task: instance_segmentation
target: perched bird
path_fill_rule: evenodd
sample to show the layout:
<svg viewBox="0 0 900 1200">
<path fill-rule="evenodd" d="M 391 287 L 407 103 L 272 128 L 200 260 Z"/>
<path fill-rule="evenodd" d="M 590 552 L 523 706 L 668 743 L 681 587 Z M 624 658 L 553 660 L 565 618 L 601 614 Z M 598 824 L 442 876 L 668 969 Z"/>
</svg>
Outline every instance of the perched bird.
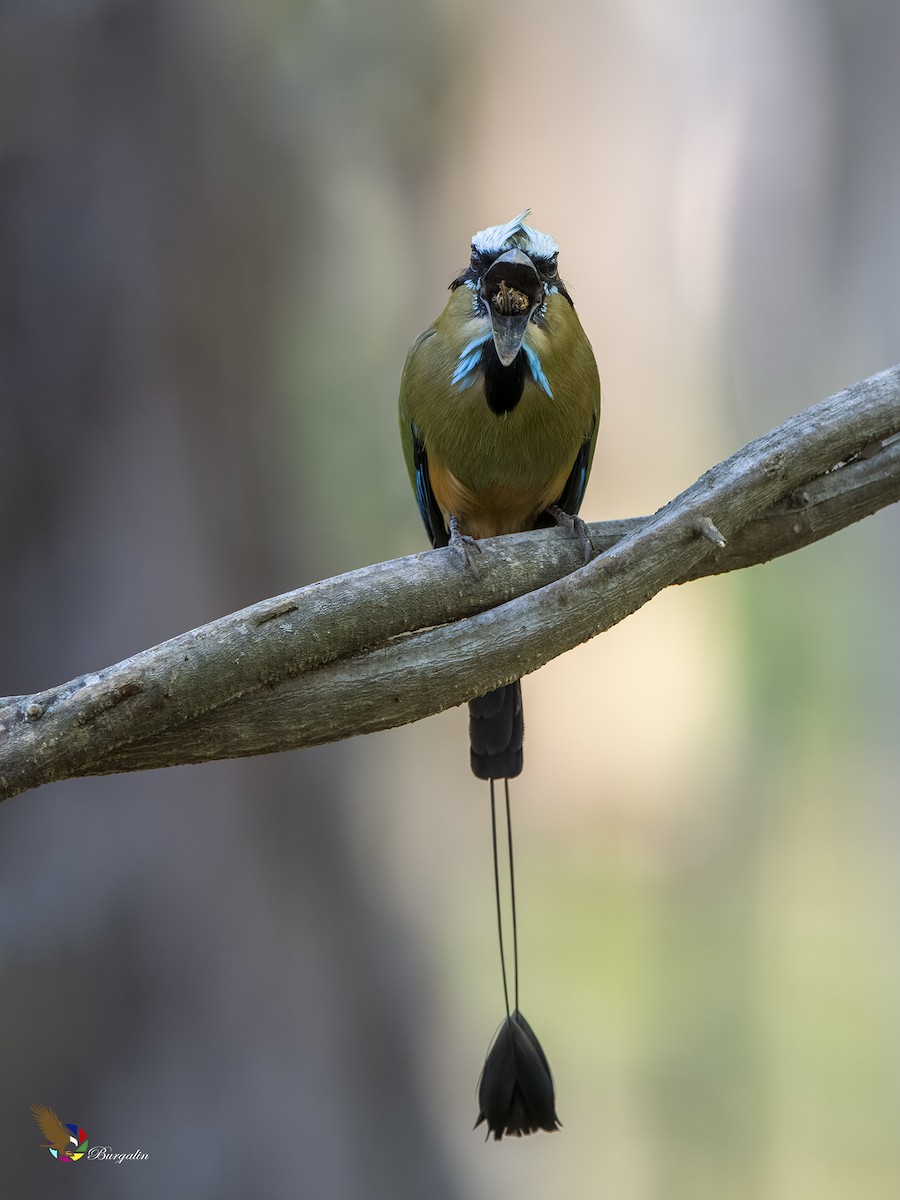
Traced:
<svg viewBox="0 0 900 1200">
<path fill-rule="evenodd" d="M 482 229 L 472 237 L 470 264 L 450 282 L 451 296 L 442 314 L 413 344 L 403 370 L 399 402 L 400 429 L 405 458 L 423 522 L 433 546 L 454 546 L 477 575 L 478 539 L 527 530 L 556 522 L 580 536 L 588 562 L 592 548 L 586 525 L 578 517 L 594 453 L 600 410 L 600 383 L 593 353 L 558 269 L 558 247 L 553 238 L 524 224 L 528 209 L 505 224 Z M 522 771 L 524 726 L 520 682 L 516 681 L 470 701 L 470 763 L 475 776 L 490 781 L 495 885 L 506 1018 L 490 1050 L 479 1086 L 480 1115 L 495 1138 L 557 1128 L 552 1079 L 544 1052 L 518 1008 L 518 955 L 508 780 Z M 516 1002 L 510 1011 L 503 944 L 494 781 L 504 779 L 509 855 Z"/>
<path fill-rule="evenodd" d="M 405 458 L 427 533 L 434 546 L 457 545 L 471 565 L 476 561 L 471 540 L 522 531 L 555 522 L 576 530 L 590 553 L 586 527 L 577 519 L 592 461 L 600 412 L 600 386 L 594 355 L 557 268 L 558 247 L 553 238 L 524 224 L 528 209 L 509 222 L 480 231 L 472 237 L 470 263 L 450 284 L 451 296 L 440 318 L 413 343 L 403 372 L 399 403 L 400 425 Z M 513 778 L 521 772 L 524 728 L 520 685 L 517 681 L 470 702 L 471 766 L 478 778 Z"/>
</svg>

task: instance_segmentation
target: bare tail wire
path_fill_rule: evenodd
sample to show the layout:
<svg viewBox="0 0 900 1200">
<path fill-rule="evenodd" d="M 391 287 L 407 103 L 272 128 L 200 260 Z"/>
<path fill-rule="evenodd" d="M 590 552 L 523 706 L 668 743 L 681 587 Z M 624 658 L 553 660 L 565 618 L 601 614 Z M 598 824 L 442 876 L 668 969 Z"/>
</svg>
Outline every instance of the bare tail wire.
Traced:
<svg viewBox="0 0 900 1200">
<path fill-rule="evenodd" d="M 511 810 L 508 779 L 504 779 L 505 808 L 509 878 L 510 904 L 513 950 L 513 994 L 515 1011 L 519 1010 L 519 976 L 517 914 Z M 498 937 L 506 1014 L 510 1014 L 508 976 L 506 962 L 503 927 L 499 861 L 495 786 L 495 782 L 492 777 L 490 781 L 492 844 Z"/>
<path fill-rule="evenodd" d="M 512 826 L 509 786 L 509 780 L 504 778 L 505 794 L 505 803 L 507 830 L 511 908 L 513 943 L 514 997 L 515 1011 L 519 1010 L 519 975 L 518 952 L 517 917 Z"/>
<path fill-rule="evenodd" d="M 500 887 L 496 809 L 494 779 L 490 778 L 491 816 L 493 859 L 498 937 L 506 1014 L 508 1019 L 510 1015 L 509 999 L 504 945 Z"/>
</svg>

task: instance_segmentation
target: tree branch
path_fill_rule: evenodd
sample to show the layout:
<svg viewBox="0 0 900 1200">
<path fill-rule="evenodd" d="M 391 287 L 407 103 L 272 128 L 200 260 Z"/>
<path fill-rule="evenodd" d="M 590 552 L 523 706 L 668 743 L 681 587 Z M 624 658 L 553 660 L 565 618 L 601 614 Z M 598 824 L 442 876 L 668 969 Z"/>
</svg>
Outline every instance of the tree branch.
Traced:
<svg viewBox="0 0 900 1200">
<path fill-rule="evenodd" d="M 98 672 L 31 696 L 0 699 L 0 799 L 52 780 L 266 753 L 327 742 L 418 720 L 521 676 L 624 619 L 666 586 L 759 563 L 810 544 L 900 498 L 900 368 L 894 366 L 798 414 L 713 468 L 653 516 L 591 525 L 592 539 L 603 554 L 581 567 L 581 546 L 558 529 L 484 541 L 477 581 L 446 548 L 368 567 L 253 605 Z"/>
</svg>

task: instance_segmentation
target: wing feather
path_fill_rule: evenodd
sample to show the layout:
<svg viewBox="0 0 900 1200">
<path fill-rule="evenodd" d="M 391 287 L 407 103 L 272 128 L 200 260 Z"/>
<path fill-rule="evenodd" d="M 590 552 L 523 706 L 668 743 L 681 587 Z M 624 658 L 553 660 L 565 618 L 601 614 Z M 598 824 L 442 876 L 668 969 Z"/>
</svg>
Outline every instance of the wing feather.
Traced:
<svg viewBox="0 0 900 1200">
<path fill-rule="evenodd" d="M 413 455 L 417 504 L 425 527 L 433 546 L 437 547 L 448 545 L 448 538 L 441 510 L 434 493 L 428 467 L 428 459 L 424 443 L 417 428 L 414 424 L 411 431 L 413 443 Z"/>
<path fill-rule="evenodd" d="M 38 1125 L 52 1148 L 60 1152 L 66 1151 L 70 1145 L 70 1133 L 55 1111 L 45 1105 L 32 1104 L 31 1110 Z"/>
</svg>

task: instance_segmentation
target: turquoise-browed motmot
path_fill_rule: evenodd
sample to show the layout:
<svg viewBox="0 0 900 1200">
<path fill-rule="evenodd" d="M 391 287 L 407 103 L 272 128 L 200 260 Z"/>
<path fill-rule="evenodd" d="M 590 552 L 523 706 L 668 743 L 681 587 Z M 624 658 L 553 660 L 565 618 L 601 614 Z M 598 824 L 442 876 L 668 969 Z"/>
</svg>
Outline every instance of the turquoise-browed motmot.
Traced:
<svg viewBox="0 0 900 1200">
<path fill-rule="evenodd" d="M 595 359 L 567 289 L 557 273 L 557 242 L 525 224 L 526 211 L 506 224 L 482 230 L 472 237 L 470 265 L 450 282 L 451 296 L 441 316 L 417 339 L 409 353 L 402 377 L 399 406 L 404 453 L 424 524 L 434 546 L 456 543 L 471 560 L 471 547 L 464 541 L 521 531 L 554 521 L 572 526 L 583 497 L 595 445 L 600 407 L 600 386 Z M 520 684 L 515 682 L 470 702 L 471 766 L 479 778 L 511 778 L 521 773 L 523 726 Z"/>
<path fill-rule="evenodd" d="M 592 350 L 557 268 L 558 248 L 553 238 L 525 225 L 528 209 L 509 222 L 480 231 L 472 238 L 470 263 L 450 284 L 451 296 L 441 316 L 412 344 L 402 376 L 399 410 L 403 449 L 422 518 L 433 546 L 454 545 L 473 566 L 477 539 L 527 530 L 555 522 L 578 532 L 590 557 L 590 539 L 578 515 L 591 465 L 600 413 L 600 383 Z M 543 1050 L 518 1008 L 518 957 L 508 780 L 521 772 L 524 727 L 520 683 L 516 681 L 470 701 L 470 759 L 474 775 L 490 781 L 497 913 L 507 1015 L 491 1047 L 479 1085 L 480 1118 L 495 1138 L 558 1128 L 553 1083 Z M 510 1013 L 502 932 L 494 780 L 504 779 L 508 836 L 516 1004 Z"/>
</svg>

